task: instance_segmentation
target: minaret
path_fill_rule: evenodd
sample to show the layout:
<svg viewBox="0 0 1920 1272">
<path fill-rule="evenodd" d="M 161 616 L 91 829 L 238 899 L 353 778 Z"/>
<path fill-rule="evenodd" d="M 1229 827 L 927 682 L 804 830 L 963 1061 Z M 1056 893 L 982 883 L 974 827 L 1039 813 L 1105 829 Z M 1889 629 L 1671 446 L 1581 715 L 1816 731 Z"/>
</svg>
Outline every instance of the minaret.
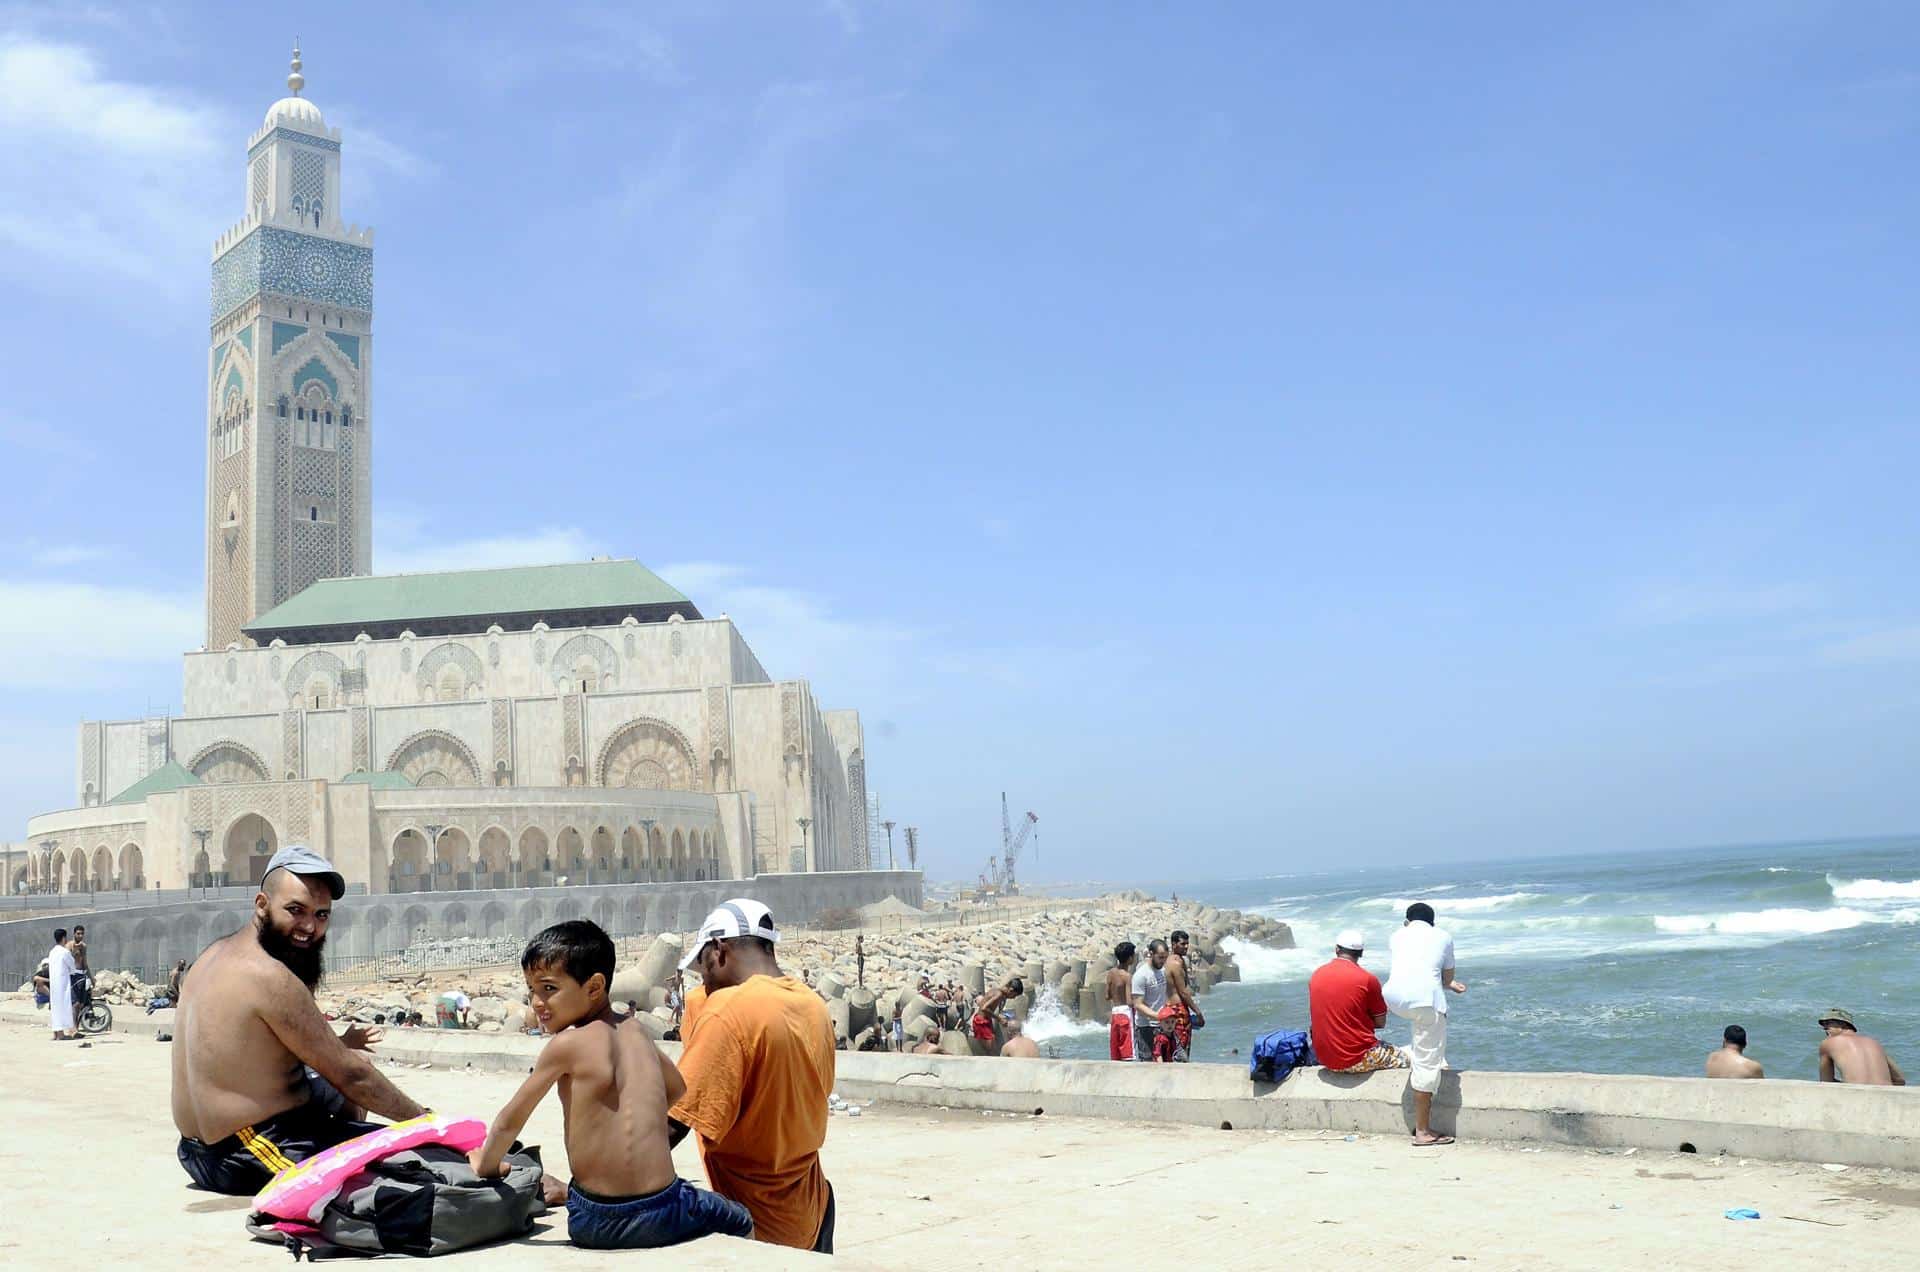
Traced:
<svg viewBox="0 0 1920 1272">
<path fill-rule="evenodd" d="M 305 83 L 297 41 L 287 82 L 291 94 L 272 105 L 260 130 L 249 140 L 244 217 L 213 246 L 207 452 L 207 648 L 242 642 L 245 624 L 319 579 L 371 571 L 370 464 L 372 340 L 372 231 L 341 222 L 340 131 L 328 128 L 318 107 L 300 95 Z"/>
</svg>

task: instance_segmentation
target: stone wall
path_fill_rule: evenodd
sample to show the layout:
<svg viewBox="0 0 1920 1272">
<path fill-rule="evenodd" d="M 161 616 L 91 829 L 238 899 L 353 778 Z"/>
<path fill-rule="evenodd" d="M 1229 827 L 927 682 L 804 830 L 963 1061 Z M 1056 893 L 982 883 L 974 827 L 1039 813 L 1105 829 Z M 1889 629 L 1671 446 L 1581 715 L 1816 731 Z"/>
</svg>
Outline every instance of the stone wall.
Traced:
<svg viewBox="0 0 1920 1272">
<path fill-rule="evenodd" d="M 548 924 L 569 918 L 592 918 L 615 935 L 665 931 L 687 932 L 722 900 L 741 895 L 764 901 L 782 924 L 801 924 L 823 909 L 866 905 L 892 895 L 916 907 L 922 902 L 922 876 L 917 872 L 858 871 L 793 875 L 768 875 L 746 880 L 649 884 L 572 885 L 565 887 L 347 896 L 335 910 L 328 941 L 329 958 L 336 964 L 403 949 L 415 938 L 530 936 Z M 0 988 L 13 989 L 25 981 L 49 948 L 54 927 L 87 926 L 91 962 L 98 969 L 134 970 L 150 981 L 179 958 L 192 958 L 212 940 L 238 929 L 251 916 L 251 897 L 229 888 L 215 901 L 189 901 L 112 911 L 77 910 L 71 913 L 0 922 Z"/>
</svg>

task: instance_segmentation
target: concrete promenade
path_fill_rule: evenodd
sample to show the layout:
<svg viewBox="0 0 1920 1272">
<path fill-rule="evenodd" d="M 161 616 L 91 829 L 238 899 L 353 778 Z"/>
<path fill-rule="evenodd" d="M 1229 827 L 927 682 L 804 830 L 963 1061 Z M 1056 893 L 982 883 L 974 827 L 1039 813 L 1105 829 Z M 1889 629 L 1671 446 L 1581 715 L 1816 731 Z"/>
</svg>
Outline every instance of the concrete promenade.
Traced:
<svg viewBox="0 0 1920 1272">
<path fill-rule="evenodd" d="M 1372 1268 L 1617 1268 L 1631 1266 L 1811 1267 L 1839 1249 L 1866 1265 L 1903 1266 L 1920 1243 L 1920 1175 L 1647 1151 L 1631 1153 L 1468 1141 L 1444 1150 L 1412 1150 L 1403 1136 L 1214 1127 L 879 1104 L 857 1119 L 833 1118 L 824 1157 L 839 1203 L 839 1266 L 864 1269 L 1070 1268 L 1115 1256 L 1162 1259 L 1177 1267 L 1287 1268 L 1355 1263 Z M 246 1202 L 190 1191 L 173 1158 L 174 1135 L 167 1110 L 169 1048 L 135 1032 L 102 1035 L 87 1049 L 47 1042 L 43 1018 L 30 1028 L 10 1003 L 0 1017 L 0 1072 L 6 1073 L 9 1132 L 0 1147 L 0 1264 L 25 1268 L 286 1267 L 283 1250 L 247 1240 L 241 1225 Z M 667 1254 L 593 1254 L 566 1246 L 564 1213 L 549 1214 L 530 1240 L 456 1256 L 460 1268 L 825 1268 L 815 1257 L 717 1237 Z M 514 1072 L 392 1066 L 390 1075 L 414 1096 L 446 1111 L 490 1117 L 518 1083 Z M 558 1101 L 549 1098 L 526 1130 L 557 1174 L 566 1174 Z M 956 1064 L 1015 1071 L 1055 1067 L 1047 1062 L 960 1060 Z M 683 1176 L 703 1180 L 695 1152 L 686 1144 L 676 1156 Z M 1759 1209 L 1758 1223 L 1723 1219 L 1733 1205 Z M 1142 1234 L 1165 1232 L 1163 1249 Z"/>
</svg>

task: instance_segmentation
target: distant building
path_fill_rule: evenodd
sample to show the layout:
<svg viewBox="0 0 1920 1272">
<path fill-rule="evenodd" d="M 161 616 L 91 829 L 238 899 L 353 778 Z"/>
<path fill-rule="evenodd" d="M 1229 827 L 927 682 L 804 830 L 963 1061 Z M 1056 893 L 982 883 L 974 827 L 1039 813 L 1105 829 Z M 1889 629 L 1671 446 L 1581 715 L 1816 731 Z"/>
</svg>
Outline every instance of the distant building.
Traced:
<svg viewBox="0 0 1920 1272">
<path fill-rule="evenodd" d="M 7 860 L 7 890 L 73 891 L 252 882 L 282 843 L 309 842 L 374 893 L 568 883 L 730 878 L 762 872 L 862 869 L 871 859 L 859 714 L 821 708 L 806 680 L 772 682 L 729 618 L 706 618 L 690 599 L 632 559 L 371 578 L 372 232 L 341 221 L 341 135 L 304 96 L 297 50 L 289 96 L 274 104 L 248 144 L 244 218 L 215 242 L 207 405 L 207 649 L 186 655 L 181 715 L 81 724 L 74 808 L 32 818 L 27 851 Z"/>
</svg>

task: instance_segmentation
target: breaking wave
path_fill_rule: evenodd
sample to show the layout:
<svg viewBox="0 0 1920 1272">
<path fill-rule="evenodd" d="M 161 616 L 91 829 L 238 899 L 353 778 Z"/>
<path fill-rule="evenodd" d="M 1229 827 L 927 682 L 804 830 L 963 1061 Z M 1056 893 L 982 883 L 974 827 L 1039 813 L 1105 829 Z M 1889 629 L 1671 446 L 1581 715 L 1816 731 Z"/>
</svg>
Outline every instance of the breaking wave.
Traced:
<svg viewBox="0 0 1920 1272">
<path fill-rule="evenodd" d="M 1844 880 L 1828 874 L 1827 881 L 1835 899 L 1857 901 L 1920 899 L 1920 880 L 1901 882 L 1872 879 Z"/>
<path fill-rule="evenodd" d="M 1528 891 L 1516 892 L 1477 897 L 1447 898 L 1435 907 L 1448 913 L 1482 911 L 1526 903 L 1540 898 L 1544 894 Z M 1377 897 L 1359 903 L 1369 907 L 1403 910 L 1418 898 L 1404 897 Z M 1433 889 L 1436 893 L 1444 889 Z"/>
<path fill-rule="evenodd" d="M 1655 915 L 1655 929 L 1666 934 L 1684 935 L 1715 933 L 1726 935 L 1810 935 L 1845 930 L 1873 921 L 1873 915 L 1843 906 L 1820 910 L 1783 908 L 1712 915 Z"/>
</svg>

